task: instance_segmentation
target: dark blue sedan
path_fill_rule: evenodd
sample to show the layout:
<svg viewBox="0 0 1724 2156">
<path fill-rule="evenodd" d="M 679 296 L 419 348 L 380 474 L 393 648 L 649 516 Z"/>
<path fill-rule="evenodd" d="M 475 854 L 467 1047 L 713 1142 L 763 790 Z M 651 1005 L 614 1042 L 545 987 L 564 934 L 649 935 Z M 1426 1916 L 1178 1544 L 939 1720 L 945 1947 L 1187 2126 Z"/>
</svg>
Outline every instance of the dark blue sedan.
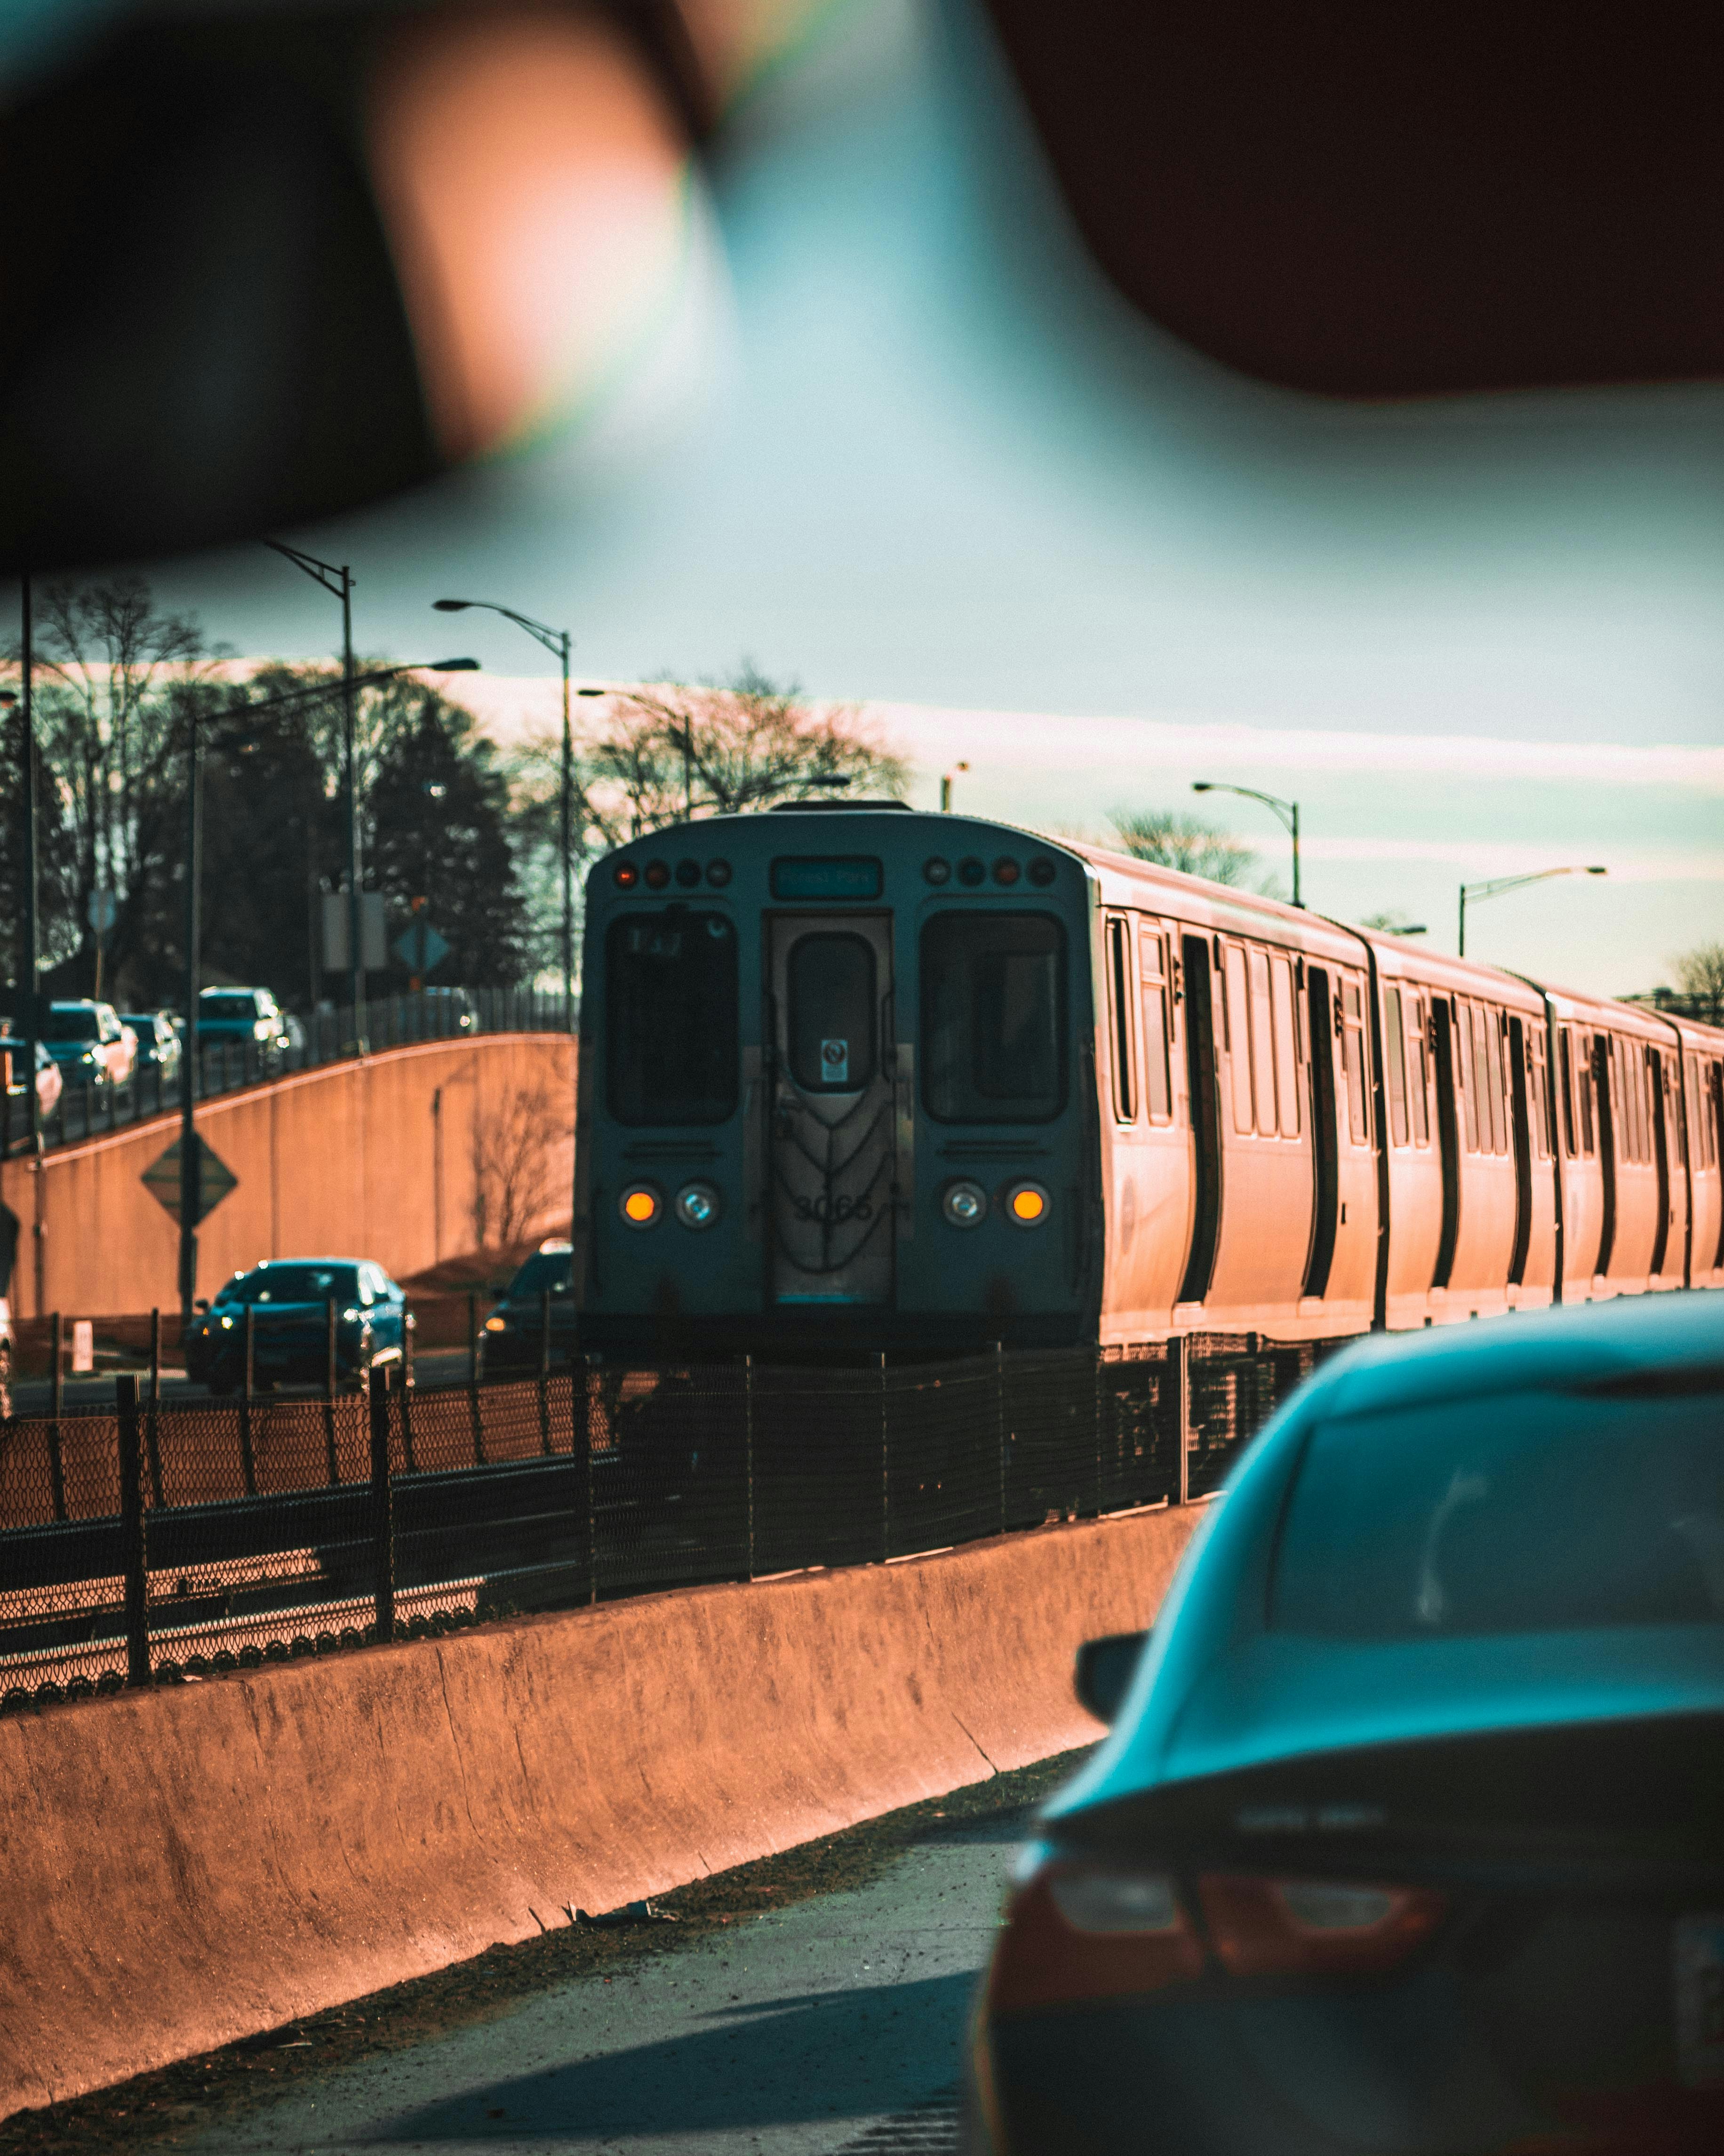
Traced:
<svg viewBox="0 0 1724 2156">
<path fill-rule="evenodd" d="M 404 1291 L 374 1262 L 347 1259 L 296 1259 L 268 1261 L 230 1278 L 194 1321 L 186 1341 L 187 1373 L 216 1394 L 232 1393 L 244 1379 L 245 1313 L 252 1313 L 253 1378 L 260 1388 L 283 1383 L 323 1383 L 328 1380 L 332 1310 L 336 1383 L 356 1382 L 369 1368 L 403 1361 L 413 1320 L 405 1306 Z"/>
<path fill-rule="evenodd" d="M 1724 2149 L 1724 1296 L 1670 1295 L 1361 1344 L 1332 1362 L 1263 1433 L 1196 1537 L 1151 1634 L 1092 1644 L 1079 1658 L 1079 1694 L 1115 1727 L 1090 1765 L 1047 1807 L 1020 1865 L 975 2019 L 968 2133 L 975 2156 L 1643 2156 Z"/>
</svg>

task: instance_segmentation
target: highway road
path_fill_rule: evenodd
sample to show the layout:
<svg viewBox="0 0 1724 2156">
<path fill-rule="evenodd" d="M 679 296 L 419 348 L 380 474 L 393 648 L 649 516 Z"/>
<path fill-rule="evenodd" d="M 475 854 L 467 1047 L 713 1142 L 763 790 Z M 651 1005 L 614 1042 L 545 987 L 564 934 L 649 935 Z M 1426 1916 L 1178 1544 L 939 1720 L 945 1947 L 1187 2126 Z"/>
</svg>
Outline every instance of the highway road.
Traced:
<svg viewBox="0 0 1724 2156">
<path fill-rule="evenodd" d="M 684 1938 L 669 1923 L 633 1926 L 613 1956 L 473 2017 L 388 2044 L 391 1994 L 359 2004 L 378 2033 L 370 2055 L 353 2059 L 341 2016 L 321 2017 L 250 2048 L 244 2092 L 256 2107 L 238 2112 L 208 2083 L 214 2108 L 177 2145 L 208 2156 L 331 2156 L 377 2149 L 510 2156 L 888 2156 L 957 2149 L 956 2092 L 966 2010 L 989 1945 L 1011 1853 L 1026 1833 L 1030 1807 L 1076 1763 L 1068 1758 L 814 1844 L 830 1873 L 861 1881 L 776 1909 L 759 1903 L 808 1889 L 796 1851 L 666 1900 L 696 1928 Z M 555 1948 L 555 1936 L 525 1949 L 498 1949 L 435 1982 L 477 1984 L 513 1954 Z M 261 2074 L 279 2071 L 289 2084 L 257 2106 Z M 158 2115 L 178 2112 L 183 2133 L 198 2106 L 174 2106 L 164 2085 Z M 317 2052 L 332 2046 L 349 2061 L 322 2066 Z"/>
</svg>

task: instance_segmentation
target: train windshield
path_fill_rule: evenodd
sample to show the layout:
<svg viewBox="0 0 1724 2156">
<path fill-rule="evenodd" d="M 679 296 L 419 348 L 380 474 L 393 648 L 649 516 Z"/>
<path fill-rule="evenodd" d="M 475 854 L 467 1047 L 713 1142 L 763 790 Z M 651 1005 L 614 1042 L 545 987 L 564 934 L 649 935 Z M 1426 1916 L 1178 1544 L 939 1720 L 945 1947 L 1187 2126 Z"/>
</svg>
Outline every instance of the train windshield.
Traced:
<svg viewBox="0 0 1724 2156">
<path fill-rule="evenodd" d="M 944 1122 L 992 1123 L 1051 1122 L 1064 1105 L 1065 940 L 1063 928 L 1053 916 L 1034 913 L 955 911 L 934 916 L 924 928 L 921 946 L 924 1102 L 930 1116 Z"/>
<path fill-rule="evenodd" d="M 737 943 L 732 923 L 718 913 L 674 909 L 661 913 L 628 915 L 613 922 L 607 937 L 606 1031 L 608 1096 L 611 1116 L 630 1127 L 717 1124 L 728 1119 L 737 1108 L 738 1064 Z"/>
</svg>

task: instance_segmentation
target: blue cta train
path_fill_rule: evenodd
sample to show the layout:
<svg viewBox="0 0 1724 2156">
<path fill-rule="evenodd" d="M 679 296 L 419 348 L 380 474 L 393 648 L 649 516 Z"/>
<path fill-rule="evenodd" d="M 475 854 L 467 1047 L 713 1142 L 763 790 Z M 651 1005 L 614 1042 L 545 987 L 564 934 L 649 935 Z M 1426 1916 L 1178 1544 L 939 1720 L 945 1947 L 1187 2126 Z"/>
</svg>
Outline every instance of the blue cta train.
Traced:
<svg viewBox="0 0 1724 2156">
<path fill-rule="evenodd" d="M 814 803 L 660 829 L 601 859 L 587 879 L 573 1270 L 581 1347 L 605 1358 L 857 1360 L 1088 1344 L 1122 1351 L 1187 1333 L 1243 1332 L 1289 1343 L 1649 1291 L 1724 1285 L 1724 1032 L 1640 1007 L 1576 994 L 1083 844 L 889 803 Z"/>
</svg>

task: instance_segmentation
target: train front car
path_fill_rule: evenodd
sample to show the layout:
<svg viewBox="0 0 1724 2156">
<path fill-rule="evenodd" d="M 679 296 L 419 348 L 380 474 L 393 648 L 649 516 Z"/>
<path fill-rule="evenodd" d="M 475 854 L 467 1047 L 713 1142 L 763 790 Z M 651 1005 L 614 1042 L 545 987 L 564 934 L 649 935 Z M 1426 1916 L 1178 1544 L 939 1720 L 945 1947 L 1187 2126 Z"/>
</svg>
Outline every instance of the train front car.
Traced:
<svg viewBox="0 0 1724 2156">
<path fill-rule="evenodd" d="M 599 862 L 588 877 L 577 1149 L 575 1281 L 583 1350 L 605 1357 L 942 1355 L 1094 1340 L 1100 1289 L 1088 875 L 1075 854 L 1007 827 L 863 803 L 700 820 L 636 840 Z"/>
</svg>

